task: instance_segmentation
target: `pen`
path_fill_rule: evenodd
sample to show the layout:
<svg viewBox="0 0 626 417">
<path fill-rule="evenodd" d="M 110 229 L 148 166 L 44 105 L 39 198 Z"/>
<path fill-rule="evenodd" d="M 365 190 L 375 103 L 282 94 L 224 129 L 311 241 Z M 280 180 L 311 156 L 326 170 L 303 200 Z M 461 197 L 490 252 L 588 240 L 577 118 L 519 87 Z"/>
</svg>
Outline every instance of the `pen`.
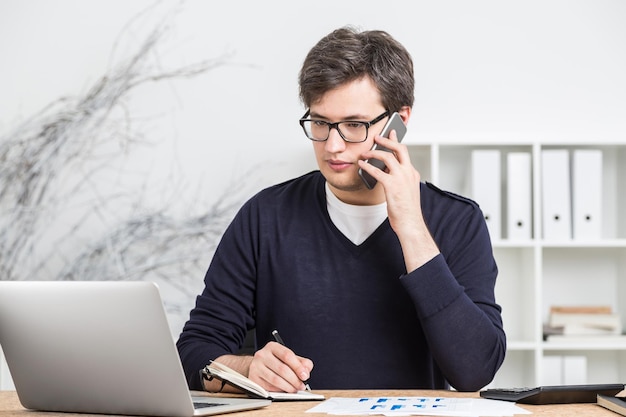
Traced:
<svg viewBox="0 0 626 417">
<path fill-rule="evenodd" d="M 275 341 L 280 344 L 284 346 L 286 346 L 283 340 L 278 332 L 278 330 L 273 330 L 272 333 L 272 335 Z M 311 389 L 307 381 L 302 381 L 306 384 L 305 385 L 306 390 L 310 391 Z"/>
</svg>

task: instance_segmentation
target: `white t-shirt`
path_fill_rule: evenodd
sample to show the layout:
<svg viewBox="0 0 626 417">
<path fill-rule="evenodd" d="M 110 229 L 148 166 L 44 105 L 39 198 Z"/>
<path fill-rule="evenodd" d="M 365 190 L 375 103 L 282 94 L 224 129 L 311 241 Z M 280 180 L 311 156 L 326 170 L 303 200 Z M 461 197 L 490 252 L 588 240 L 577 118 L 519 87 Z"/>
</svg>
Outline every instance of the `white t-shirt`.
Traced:
<svg viewBox="0 0 626 417">
<path fill-rule="evenodd" d="M 356 245 L 363 243 L 384 221 L 387 217 L 387 206 L 386 202 L 377 205 L 365 206 L 352 205 L 344 203 L 335 196 L 326 182 L 325 186 L 327 201 L 327 208 L 331 219 L 337 228 L 351 241 Z"/>
</svg>

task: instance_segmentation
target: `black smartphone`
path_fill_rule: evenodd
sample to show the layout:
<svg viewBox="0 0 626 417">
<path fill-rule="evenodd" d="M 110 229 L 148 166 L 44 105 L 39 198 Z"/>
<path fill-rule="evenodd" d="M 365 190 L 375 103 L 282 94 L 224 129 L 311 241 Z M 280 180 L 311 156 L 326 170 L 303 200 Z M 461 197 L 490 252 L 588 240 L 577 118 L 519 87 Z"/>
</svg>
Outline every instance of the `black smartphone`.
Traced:
<svg viewBox="0 0 626 417">
<path fill-rule="evenodd" d="M 398 142 L 401 142 L 405 134 L 407 129 L 399 113 L 394 112 L 391 116 L 381 132 L 380 135 L 387 138 L 392 130 L 396 131 Z M 378 181 L 368 173 L 360 168 L 358 173 L 368 189 L 373 189 L 377 182 Z M 365 161 L 382 170 L 386 168 L 385 164 L 381 160 L 375 159 Z M 388 149 L 375 143 L 372 150 L 378 150 L 389 151 Z"/>
</svg>

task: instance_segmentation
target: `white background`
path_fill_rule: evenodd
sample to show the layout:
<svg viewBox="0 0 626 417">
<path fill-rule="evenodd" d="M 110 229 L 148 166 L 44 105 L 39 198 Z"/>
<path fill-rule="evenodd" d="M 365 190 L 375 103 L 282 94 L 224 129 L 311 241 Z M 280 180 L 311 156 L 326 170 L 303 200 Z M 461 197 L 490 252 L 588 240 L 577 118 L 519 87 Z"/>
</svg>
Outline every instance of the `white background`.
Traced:
<svg viewBox="0 0 626 417">
<path fill-rule="evenodd" d="M 193 79 L 146 86 L 137 95 L 133 114 L 150 118 L 145 128 L 152 137 L 165 143 L 165 154 L 145 166 L 151 175 L 170 171 L 173 148 L 183 168 L 181 174 L 192 180 L 203 179 L 211 188 L 261 162 L 260 175 L 252 178 L 258 188 L 293 176 L 315 167 L 309 145 L 296 122 L 304 111 L 297 97 L 297 73 L 307 51 L 319 38 L 338 26 L 350 24 L 367 29 L 387 29 L 410 50 L 416 65 L 416 104 L 409 128 L 412 139 L 444 134 L 523 133 L 557 138 L 624 136 L 626 129 L 626 4 L 623 0 L 427 1 L 321 1 L 309 3 L 286 1 L 250 1 L 225 2 L 199 1 L 155 3 L 154 20 L 179 7 L 158 60 L 167 69 L 231 53 L 231 63 Z M 150 1 L 4 0 L 0 1 L 0 135 L 59 96 L 80 94 L 99 79 L 110 63 L 114 42 L 130 19 L 154 3 Z M 133 50 L 132 35 L 124 44 L 119 55 Z M 134 40 L 142 40 L 141 32 L 137 31 Z"/>
<path fill-rule="evenodd" d="M 305 55 L 317 40 L 337 27 L 349 24 L 366 29 L 385 29 L 405 45 L 414 58 L 416 73 L 416 100 L 408 134 L 413 142 L 447 135 L 536 136 L 542 140 L 609 139 L 626 136 L 626 0 L 506 0 L 383 1 L 360 0 L 303 2 L 270 0 L 159 2 L 144 0 L 0 0 L 0 139 L 57 98 L 85 94 L 114 63 L 131 54 L 158 21 L 173 13 L 166 36 L 153 58 L 164 71 L 227 54 L 227 63 L 194 78 L 148 84 L 135 91 L 127 105 L 135 125 L 158 146 L 135 149 L 129 159 L 135 172 L 147 185 L 148 204 L 170 204 L 181 213 L 202 210 L 226 192 L 235 180 L 247 177 L 243 196 L 316 168 L 311 149 L 297 122 L 305 110 L 298 100 L 297 75 Z M 159 192 L 163 183 L 176 183 L 181 194 L 174 199 Z M 173 333 L 180 331 L 181 317 L 174 320 Z"/>
</svg>

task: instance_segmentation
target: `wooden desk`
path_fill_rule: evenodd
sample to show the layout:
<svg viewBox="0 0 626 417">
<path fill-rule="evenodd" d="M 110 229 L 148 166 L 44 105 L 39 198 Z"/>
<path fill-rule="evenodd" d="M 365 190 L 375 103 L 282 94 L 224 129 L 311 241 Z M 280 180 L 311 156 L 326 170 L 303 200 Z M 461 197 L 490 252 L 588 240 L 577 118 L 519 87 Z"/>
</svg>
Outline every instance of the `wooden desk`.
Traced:
<svg viewBox="0 0 626 417">
<path fill-rule="evenodd" d="M 566 404 L 564 405 L 546 405 L 542 406 L 524 405 L 519 406 L 533 412 L 531 416 L 566 417 L 578 416 L 585 417 L 616 417 L 616 414 L 595 404 Z M 436 391 L 420 390 L 384 391 L 343 390 L 339 391 L 314 391 L 324 394 L 326 398 L 335 397 L 365 397 L 396 396 L 432 396 L 455 397 L 478 397 L 478 393 L 461 393 L 450 391 Z M 257 410 L 228 414 L 224 416 L 279 417 L 305 416 L 310 417 L 327 415 L 325 414 L 305 414 L 305 412 L 319 402 L 274 402 L 270 406 Z M 0 417 L 32 417 L 36 414 L 31 411 L 24 409 L 19 402 L 17 395 L 14 391 L 0 391 Z M 60 413 L 41 413 L 47 417 L 56 417 L 87 416 L 84 414 Z"/>
</svg>

